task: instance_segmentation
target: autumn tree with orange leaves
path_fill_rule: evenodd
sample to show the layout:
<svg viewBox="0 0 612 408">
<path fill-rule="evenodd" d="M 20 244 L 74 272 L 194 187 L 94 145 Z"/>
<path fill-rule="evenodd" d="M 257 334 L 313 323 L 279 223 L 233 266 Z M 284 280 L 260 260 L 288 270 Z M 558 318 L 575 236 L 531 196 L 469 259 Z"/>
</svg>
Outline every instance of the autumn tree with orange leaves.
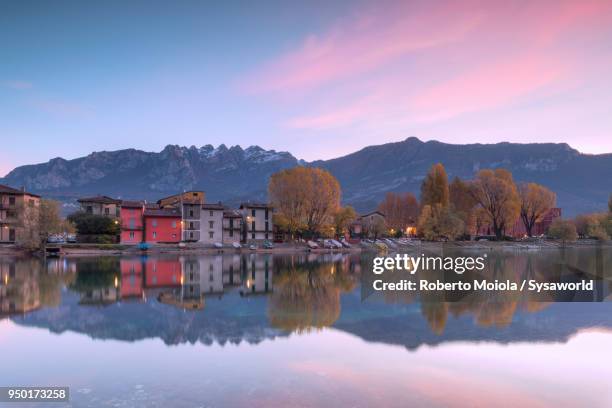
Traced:
<svg viewBox="0 0 612 408">
<path fill-rule="evenodd" d="M 333 218 L 340 207 L 341 192 L 340 185 L 336 178 L 326 170 L 299 166 L 294 168 L 281 171 L 276 173 L 271 176 L 268 187 L 269 199 L 279 215 L 275 218 L 282 222 L 281 226 L 291 234 L 306 232 L 310 234 L 320 233 L 323 229 L 333 225 Z"/>
<path fill-rule="evenodd" d="M 542 220 L 548 211 L 556 205 L 556 194 L 544 186 L 534 183 L 521 183 L 518 188 L 520 200 L 520 217 L 525 227 L 528 236 L 531 237 L 533 228 L 536 223 Z"/>
</svg>

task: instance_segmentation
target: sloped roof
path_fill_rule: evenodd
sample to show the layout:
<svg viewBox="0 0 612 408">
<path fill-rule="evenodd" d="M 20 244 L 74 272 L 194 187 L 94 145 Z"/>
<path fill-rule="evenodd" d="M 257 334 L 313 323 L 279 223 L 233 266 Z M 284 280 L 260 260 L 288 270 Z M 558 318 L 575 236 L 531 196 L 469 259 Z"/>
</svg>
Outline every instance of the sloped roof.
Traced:
<svg viewBox="0 0 612 408">
<path fill-rule="evenodd" d="M 242 218 L 242 214 L 239 212 L 235 210 L 226 210 L 228 211 L 224 211 L 223 216 L 225 218 Z"/>
<path fill-rule="evenodd" d="M 144 201 L 138 200 L 122 200 L 121 202 L 121 206 L 127 208 L 142 208 L 144 205 Z"/>
<path fill-rule="evenodd" d="M 240 204 L 240 208 L 266 208 L 273 208 L 271 204 L 265 203 L 249 202 L 245 202 Z"/>
<path fill-rule="evenodd" d="M 31 193 L 21 190 L 13 188 L 12 187 L 0 184 L 0 193 L 6 194 L 21 195 L 29 195 L 35 197 L 39 197 L 41 196 Z"/>
<path fill-rule="evenodd" d="M 147 208 L 144 212 L 144 216 L 147 217 L 167 217 L 180 218 L 181 214 L 179 210 L 174 208 L 161 208 L 153 209 Z"/>
<path fill-rule="evenodd" d="M 123 201 L 116 199 L 114 199 L 110 197 L 102 195 L 97 196 L 80 198 L 76 201 L 81 203 L 84 202 L 90 202 L 106 204 L 116 204 L 120 205 Z"/>
</svg>

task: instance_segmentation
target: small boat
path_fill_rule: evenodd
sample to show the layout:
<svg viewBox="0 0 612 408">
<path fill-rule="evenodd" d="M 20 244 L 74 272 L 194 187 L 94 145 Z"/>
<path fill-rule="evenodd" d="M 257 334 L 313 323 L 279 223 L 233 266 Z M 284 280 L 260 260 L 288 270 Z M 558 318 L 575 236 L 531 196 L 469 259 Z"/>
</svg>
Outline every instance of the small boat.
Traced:
<svg viewBox="0 0 612 408">
<path fill-rule="evenodd" d="M 147 243 L 143 243 L 145 242 L 138 244 L 138 248 L 142 251 L 147 251 L 150 247 L 151 246 Z"/>
<path fill-rule="evenodd" d="M 307 242 L 307 246 L 311 249 L 317 249 L 319 247 L 317 243 L 313 241 L 308 240 L 310 241 Z"/>
<path fill-rule="evenodd" d="M 45 250 L 45 255 L 48 257 L 60 257 L 61 255 L 61 247 L 46 247 Z"/>
<path fill-rule="evenodd" d="M 250 250 L 256 250 L 257 248 L 258 247 L 254 244 L 251 244 L 249 247 Z"/>
</svg>

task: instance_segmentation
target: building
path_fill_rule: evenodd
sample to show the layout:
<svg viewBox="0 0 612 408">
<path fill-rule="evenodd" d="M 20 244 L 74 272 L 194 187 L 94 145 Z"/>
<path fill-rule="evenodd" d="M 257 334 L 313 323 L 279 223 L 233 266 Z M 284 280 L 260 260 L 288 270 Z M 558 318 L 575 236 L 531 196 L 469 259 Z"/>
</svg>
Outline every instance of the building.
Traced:
<svg viewBox="0 0 612 408">
<path fill-rule="evenodd" d="M 76 201 L 80 204 L 81 211 L 82 211 L 88 214 L 108 216 L 114 218 L 120 218 L 120 213 L 121 201 L 107 196 L 100 195 L 98 196 L 81 198 Z"/>
<path fill-rule="evenodd" d="M 535 223 L 532 229 L 532 236 L 540 236 L 546 234 L 550 226 L 555 219 L 560 218 L 562 213 L 561 208 L 550 208 L 547 212 L 542 218 L 541 220 Z M 510 231 L 508 231 L 508 235 L 514 238 L 522 238 L 527 236 L 527 231 L 524 225 L 523 220 L 519 217 Z"/>
<path fill-rule="evenodd" d="M 121 221 L 121 235 L 120 242 L 123 244 L 137 244 L 143 242 L 144 238 L 144 228 L 143 219 L 145 204 L 143 201 L 131 201 L 123 200 L 121 203 L 120 213 Z"/>
<path fill-rule="evenodd" d="M 240 243 L 241 239 L 242 219 L 242 215 L 239 211 L 233 210 L 227 210 L 223 212 L 223 222 L 222 241 L 224 245 L 231 245 L 234 243 Z"/>
<path fill-rule="evenodd" d="M 270 204 L 248 202 L 240 204 L 240 211 L 243 216 L 244 225 L 243 230 L 243 241 L 248 243 L 273 239 L 273 208 Z"/>
<path fill-rule="evenodd" d="M 187 191 L 182 193 L 172 195 L 161 199 L 156 202 L 161 208 L 174 207 L 180 207 L 181 202 L 196 202 L 200 204 L 205 204 L 205 191 Z"/>
<path fill-rule="evenodd" d="M 38 219 L 37 215 L 40 205 L 40 196 L 27 192 L 23 189 L 19 190 L 4 185 L 0 185 L 0 243 L 13 243 L 29 239 L 37 239 L 38 231 Z"/>
<path fill-rule="evenodd" d="M 200 242 L 206 244 L 222 243 L 223 239 L 223 223 L 224 211 L 225 209 L 221 203 L 215 204 L 202 204 L 201 207 L 200 230 Z"/>
<path fill-rule="evenodd" d="M 378 211 L 374 211 L 359 216 L 349 227 L 350 238 L 364 238 L 384 235 L 386 232 L 386 222 L 385 215 Z"/>
<path fill-rule="evenodd" d="M 145 242 L 150 243 L 176 243 L 180 242 L 182 234 L 181 219 L 181 214 L 179 210 L 175 208 L 145 208 L 143 216 L 144 220 L 144 232 Z"/>
<path fill-rule="evenodd" d="M 170 196 L 158 200 L 157 203 L 160 208 L 175 208 L 180 209 L 183 223 L 182 240 L 188 242 L 197 242 L 201 240 L 200 229 L 200 221 L 201 207 L 205 202 L 205 193 L 202 191 L 188 191 Z"/>
</svg>

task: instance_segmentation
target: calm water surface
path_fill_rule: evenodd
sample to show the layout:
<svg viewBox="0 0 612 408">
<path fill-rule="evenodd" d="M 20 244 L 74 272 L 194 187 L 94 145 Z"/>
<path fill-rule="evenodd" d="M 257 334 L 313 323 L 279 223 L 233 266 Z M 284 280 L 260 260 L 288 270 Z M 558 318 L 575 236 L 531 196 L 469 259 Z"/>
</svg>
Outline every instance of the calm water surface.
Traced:
<svg viewBox="0 0 612 408">
<path fill-rule="evenodd" d="M 39 386 L 71 386 L 71 407 L 287 407 L 291 406 L 422 407 L 526 406 L 531 407 L 612 407 L 612 302 L 573 303 L 547 302 L 529 295 L 475 294 L 460 302 L 444 302 L 438 295 L 397 293 L 377 294 L 362 300 L 361 282 L 372 266 L 369 255 L 244 255 L 75 258 L 51 260 L 0 258 L 0 385 Z M 609 250 L 589 249 L 492 254 L 490 275 L 497 279 L 566 279 L 567 274 L 575 279 L 596 278 L 598 299 L 610 298 L 612 255 Z"/>
</svg>

